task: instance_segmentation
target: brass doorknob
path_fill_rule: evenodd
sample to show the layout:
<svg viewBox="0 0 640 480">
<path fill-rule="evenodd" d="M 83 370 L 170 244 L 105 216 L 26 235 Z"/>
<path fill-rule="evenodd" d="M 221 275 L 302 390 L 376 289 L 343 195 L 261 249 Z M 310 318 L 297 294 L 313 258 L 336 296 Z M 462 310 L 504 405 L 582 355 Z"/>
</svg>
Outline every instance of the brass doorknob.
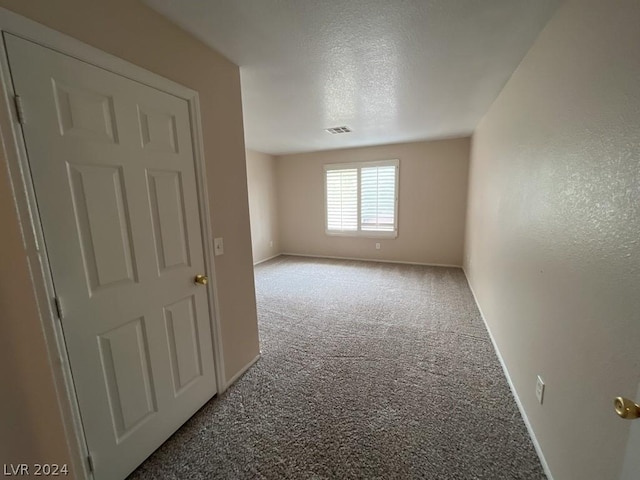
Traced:
<svg viewBox="0 0 640 480">
<path fill-rule="evenodd" d="M 202 285 L 207 285 L 208 281 L 208 277 L 207 276 L 198 274 L 198 275 L 195 276 L 194 283 Z"/>
<path fill-rule="evenodd" d="M 635 419 L 640 417 L 640 406 L 631 400 L 623 397 L 617 397 L 614 401 L 614 405 L 616 413 L 622 418 L 627 419 Z"/>
</svg>

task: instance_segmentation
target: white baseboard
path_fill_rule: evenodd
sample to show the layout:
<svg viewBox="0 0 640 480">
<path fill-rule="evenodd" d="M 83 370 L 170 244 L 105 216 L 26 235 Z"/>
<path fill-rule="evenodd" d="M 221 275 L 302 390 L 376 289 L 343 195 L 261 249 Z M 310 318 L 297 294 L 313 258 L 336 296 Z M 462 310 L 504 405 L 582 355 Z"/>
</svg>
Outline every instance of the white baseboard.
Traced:
<svg viewBox="0 0 640 480">
<path fill-rule="evenodd" d="M 284 252 L 280 255 L 284 255 L 300 257 L 319 258 L 341 260 L 375 262 L 384 263 L 401 264 L 425 266 L 443 267 L 452 268 L 462 268 L 462 265 L 441 264 L 433 263 L 424 263 L 392 260 L 374 259 L 366 258 L 346 257 L 336 256 L 320 255 L 304 254 Z"/>
<path fill-rule="evenodd" d="M 261 355 L 261 353 L 257 353 L 259 354 L 249 362 L 226 383 L 225 391 L 243 375 L 252 366 L 260 359 Z"/>
<path fill-rule="evenodd" d="M 465 276 L 475 302 L 490 338 L 494 349 L 501 365 L 509 386 L 520 412 L 542 466 L 548 480 L 553 480 L 553 476 L 551 472 L 543 452 L 521 401 L 513 383 L 507 367 L 483 312 L 465 269 L 462 267 Z"/>
<path fill-rule="evenodd" d="M 282 255 L 282 253 L 278 253 L 278 254 L 272 256 L 258 261 L 253 263 L 254 266 L 266 262 L 270 260 L 278 257 Z"/>
</svg>

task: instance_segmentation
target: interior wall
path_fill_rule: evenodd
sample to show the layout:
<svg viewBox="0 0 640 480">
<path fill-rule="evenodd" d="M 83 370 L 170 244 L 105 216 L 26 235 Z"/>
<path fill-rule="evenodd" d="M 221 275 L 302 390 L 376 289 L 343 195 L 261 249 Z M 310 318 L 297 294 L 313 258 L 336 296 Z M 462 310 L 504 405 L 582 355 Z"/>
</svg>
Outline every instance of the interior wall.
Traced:
<svg viewBox="0 0 640 480">
<path fill-rule="evenodd" d="M 246 150 L 247 172 L 247 181 L 251 229 L 253 258 L 254 264 L 263 261 L 280 253 L 277 202 L 277 192 L 275 168 L 275 158 L 270 155 L 250 150 Z"/>
<path fill-rule="evenodd" d="M 25 252 L 5 160 L 4 153 L 0 150 L 0 223 L 2 230 L 0 237 L 0 453 L 0 464 L 43 463 L 71 464 L 62 420 L 45 341 L 39 319 L 39 313 L 31 283 L 31 271 Z"/>
<path fill-rule="evenodd" d="M 640 3 L 636 0 L 567 0 L 545 28 L 478 128 L 473 137 L 465 264 L 466 272 L 555 480 L 618 479 L 631 422 L 619 419 L 613 412 L 613 398 L 619 395 L 634 398 L 640 379 L 640 239 L 640 54 Z M 538 404 L 534 391 L 537 373 L 546 381 L 544 405 Z"/>
<path fill-rule="evenodd" d="M 448 265 L 462 266 L 470 140 L 466 138 L 346 149 L 280 156 L 276 164 L 280 226 L 280 249 L 286 253 Z M 330 236 L 325 233 L 324 164 L 400 159 L 399 174 L 398 235 L 396 239 Z M 381 243 L 381 248 L 376 250 L 375 243 Z"/>
<path fill-rule="evenodd" d="M 215 259 L 226 376 L 229 380 L 259 353 L 247 193 L 239 68 L 226 59 L 139 2 L 130 0 L 29 0 L 0 0 L 0 5 L 144 68 L 198 91 L 200 96 L 208 184 L 214 237 L 224 237 L 225 253 Z M 8 433 L 3 421 L 2 455 L 17 451 L 7 461 L 44 461 L 58 459 L 64 438 L 51 379 L 51 369 L 44 354 L 43 335 L 35 307 L 35 299 L 25 265 L 24 248 L 19 239 L 19 229 L 3 162 L 1 179 L 3 200 L 0 211 L 2 266 L 0 274 L 2 323 L 0 362 L 3 366 L 2 401 L 11 403 L 9 409 L 2 409 L 4 414 L 11 412 L 11 424 L 20 425 Z M 6 399 L 9 390 L 16 395 Z M 11 449 L 4 450 L 6 440 Z"/>
</svg>

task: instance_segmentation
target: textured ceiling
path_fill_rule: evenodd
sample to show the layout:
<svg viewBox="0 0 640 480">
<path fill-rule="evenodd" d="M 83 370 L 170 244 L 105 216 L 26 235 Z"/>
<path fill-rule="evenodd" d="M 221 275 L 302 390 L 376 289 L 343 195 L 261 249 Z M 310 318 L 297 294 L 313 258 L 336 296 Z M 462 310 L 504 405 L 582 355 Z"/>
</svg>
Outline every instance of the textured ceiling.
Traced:
<svg viewBox="0 0 640 480">
<path fill-rule="evenodd" d="M 173 0 L 143 0 L 149 5 L 241 66 L 241 76 L 246 143 L 248 148 L 272 154 L 278 154 L 461 136 L 472 132 L 559 4 L 559 0 Z M 332 135 L 323 129 L 344 125 L 351 127 L 352 133 Z"/>
</svg>

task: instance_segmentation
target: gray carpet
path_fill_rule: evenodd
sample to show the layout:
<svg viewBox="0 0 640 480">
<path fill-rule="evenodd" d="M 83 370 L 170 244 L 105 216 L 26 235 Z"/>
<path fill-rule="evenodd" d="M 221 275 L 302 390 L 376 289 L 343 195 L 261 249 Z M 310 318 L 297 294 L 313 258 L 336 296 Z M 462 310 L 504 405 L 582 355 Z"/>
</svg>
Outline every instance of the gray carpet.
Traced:
<svg viewBox="0 0 640 480">
<path fill-rule="evenodd" d="M 133 474 L 130 479 L 418 479 L 545 479 L 543 472 L 461 269 L 301 258 L 284 256 L 255 267 L 262 359 L 222 396 L 208 403 Z"/>
</svg>

